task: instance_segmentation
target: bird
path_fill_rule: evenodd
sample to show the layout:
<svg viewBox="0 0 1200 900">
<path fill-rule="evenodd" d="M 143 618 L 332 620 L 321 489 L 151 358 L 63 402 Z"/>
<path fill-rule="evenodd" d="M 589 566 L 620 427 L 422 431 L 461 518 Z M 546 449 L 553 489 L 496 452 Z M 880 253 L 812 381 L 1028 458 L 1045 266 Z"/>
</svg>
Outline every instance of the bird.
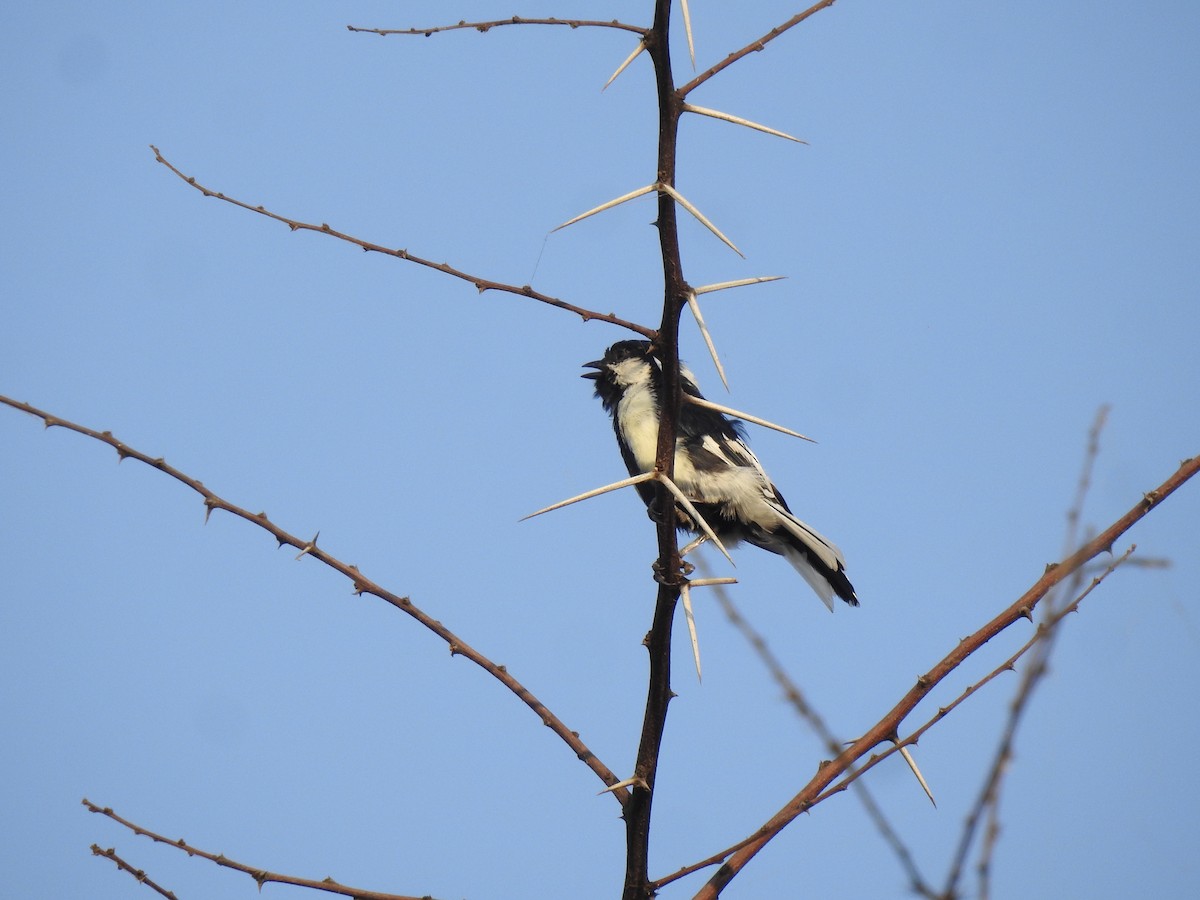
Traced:
<svg viewBox="0 0 1200 900">
<path fill-rule="evenodd" d="M 731 545 L 743 541 L 786 558 L 832 612 L 835 595 L 852 607 L 860 604 L 846 573 L 844 556 L 836 545 L 795 516 L 747 444 L 742 423 L 717 411 L 685 401 L 679 412 L 673 480 L 722 542 Z M 663 379 L 662 364 L 649 340 L 623 340 L 608 347 L 602 358 L 582 365 L 595 370 L 581 376 L 595 381 L 594 393 L 610 416 L 620 452 L 631 477 L 655 470 Z M 635 485 L 652 519 L 656 518 L 656 495 L 653 483 L 641 482 Z M 676 503 L 676 521 L 680 530 L 697 535 L 704 534 L 688 512 Z M 682 393 L 703 400 L 694 375 L 684 366 L 680 368 Z"/>
</svg>

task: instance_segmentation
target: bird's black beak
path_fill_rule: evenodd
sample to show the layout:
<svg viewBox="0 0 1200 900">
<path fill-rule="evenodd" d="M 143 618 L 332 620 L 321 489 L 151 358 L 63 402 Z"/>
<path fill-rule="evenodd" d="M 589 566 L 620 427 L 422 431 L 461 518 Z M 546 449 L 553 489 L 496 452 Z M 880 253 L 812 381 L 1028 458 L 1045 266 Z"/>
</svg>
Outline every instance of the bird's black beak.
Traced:
<svg viewBox="0 0 1200 900">
<path fill-rule="evenodd" d="M 599 370 L 603 369 L 603 361 L 598 360 L 596 361 L 588 362 L 583 364 L 583 367 L 588 368 L 594 368 Z M 595 372 L 590 372 L 582 373 L 580 377 L 590 379 L 599 379 L 603 373 L 600 370 Z"/>
</svg>

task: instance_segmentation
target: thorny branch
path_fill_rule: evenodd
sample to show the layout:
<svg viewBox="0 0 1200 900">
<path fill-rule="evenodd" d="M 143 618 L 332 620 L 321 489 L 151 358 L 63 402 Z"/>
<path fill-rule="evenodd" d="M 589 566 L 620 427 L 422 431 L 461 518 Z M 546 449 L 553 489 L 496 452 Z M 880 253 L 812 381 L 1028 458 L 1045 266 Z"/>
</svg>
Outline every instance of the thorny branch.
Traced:
<svg viewBox="0 0 1200 900">
<path fill-rule="evenodd" d="M 205 859 L 219 866 L 240 872 L 249 876 L 256 882 L 260 891 L 265 884 L 276 883 L 309 888 L 361 900 L 434 900 L 428 895 L 417 896 L 371 891 L 342 885 L 330 878 L 319 881 L 271 872 L 235 861 L 219 853 L 212 853 L 193 846 L 181 838 L 174 840 L 146 829 L 118 815 L 110 807 L 101 807 L 84 798 L 81 802 L 90 812 L 102 815 L 122 825 L 137 835 L 148 837 L 155 842 L 174 847 L 187 854 Z M 93 853 L 117 860 L 113 851 L 103 851 L 93 844 Z M 159 892 L 168 897 L 175 896 L 158 888 Z"/>
<path fill-rule="evenodd" d="M 155 145 L 150 145 L 156 160 L 206 197 L 212 197 L 285 224 L 293 231 L 310 231 L 332 237 L 357 246 L 368 252 L 375 252 L 414 263 L 472 283 L 480 293 L 493 290 L 523 296 L 578 315 L 586 322 L 592 320 L 601 321 L 625 328 L 652 340 L 657 336 L 654 330 L 615 316 L 583 308 L 535 290 L 529 285 L 515 285 L 491 280 L 467 273 L 444 263 L 437 263 L 410 253 L 405 249 L 386 247 L 337 230 L 324 223 L 319 225 L 295 220 L 273 212 L 261 205 L 255 206 L 206 187 L 184 173 L 167 160 Z"/>
<path fill-rule="evenodd" d="M 119 870 L 129 873 L 135 880 L 153 890 L 169 900 L 179 900 L 173 892 L 164 888 L 148 877 L 143 870 L 135 868 L 116 853 L 115 848 L 104 849 L 93 843 L 90 848 L 94 856 L 104 857 L 112 861 Z"/>
<path fill-rule="evenodd" d="M 281 547 L 286 544 L 300 551 L 299 556 L 310 556 L 343 575 L 352 582 L 355 593 L 373 595 L 412 617 L 447 643 L 452 655 L 461 655 L 497 679 L 523 702 L 609 787 L 618 783 L 618 779 L 581 740 L 576 732 L 572 731 L 502 665 L 497 664 L 472 647 L 444 625 L 415 606 L 409 598 L 392 593 L 364 576 L 356 566 L 346 564 L 317 546 L 316 538 L 307 541 L 289 533 L 271 521 L 265 512 L 253 513 L 222 498 L 194 478 L 166 463 L 163 458 L 153 458 L 121 442 L 109 432 L 100 432 L 58 417 L 25 403 L 0 395 L 0 402 L 41 419 L 46 427 L 62 427 L 114 447 L 121 460 L 132 458 L 168 475 L 200 494 L 204 501 L 206 521 L 214 510 L 226 511 L 263 529 L 272 535 Z M 611 792 L 623 806 L 629 795 L 622 788 Z"/>
<path fill-rule="evenodd" d="M 613 20 L 606 21 L 594 20 L 547 18 L 531 18 L 514 16 L 507 19 L 473 22 L 460 21 L 456 24 L 423 28 L 394 29 L 357 27 L 352 25 L 346 25 L 349 31 L 357 33 L 369 33 L 383 36 L 392 35 L 430 36 L 434 34 L 457 30 L 472 29 L 484 34 L 494 28 L 509 25 L 537 25 L 566 26 L 572 28 L 595 27 L 617 29 L 643 35 L 647 32 L 646 28 Z"/>
<path fill-rule="evenodd" d="M 863 792 L 862 776 L 904 748 L 916 745 L 923 735 L 986 685 L 1006 672 L 1014 671 L 1016 663 L 1033 648 L 1042 646 L 1054 633 L 1059 622 L 1077 609 L 1082 600 L 1116 569 L 1129 560 L 1135 548 L 1131 547 L 1112 562 L 1069 604 L 1041 623 L 1033 634 L 1018 650 L 983 677 L 965 688 L 953 701 L 938 709 L 936 714 L 904 739 L 894 738 L 886 751 L 874 753 L 860 766 L 849 766 L 844 769 L 845 777 L 821 793 L 807 806 L 806 811 L 852 786 Z M 869 794 L 862 793 L 861 798 L 885 838 L 897 854 L 910 878 L 910 886 L 918 895 L 938 900 L 951 894 L 937 894 L 922 877 L 911 854 L 874 803 Z M 749 846 L 765 834 L 760 830 L 731 846 L 652 882 L 652 886 L 657 889 L 692 873 L 722 862 L 738 851 Z M 802 697 L 797 694 L 804 718 L 821 722 L 821 730 L 826 730 L 821 720 Z M 833 741 L 834 752 L 840 752 L 841 745 Z"/>
<path fill-rule="evenodd" d="M 1060 563 L 1048 566 L 1046 572 L 1027 592 L 976 632 L 964 639 L 932 669 L 923 675 L 893 709 L 834 760 L 823 765 L 816 776 L 774 816 L 757 831 L 750 842 L 734 853 L 697 895 L 698 900 L 712 900 L 768 842 L 794 819 L 832 791 L 829 786 L 855 763 L 881 744 L 895 741 L 901 723 L 930 692 L 941 681 L 988 641 L 1019 620 L 1031 618 L 1034 609 L 1051 589 L 1101 553 L 1111 552 L 1112 544 L 1126 531 L 1200 470 L 1199 455 L 1182 462 L 1178 469 L 1157 488 L 1144 495 L 1127 513 Z M 898 742 L 897 747 L 913 741 L 923 732 L 918 731 L 911 738 Z"/>
<path fill-rule="evenodd" d="M 802 22 L 816 13 L 833 5 L 836 0 L 821 0 L 813 6 L 772 29 L 762 37 L 729 55 L 723 60 L 698 75 L 689 82 L 678 89 L 678 96 L 682 98 L 729 66 L 753 52 L 757 52 L 765 49 L 765 45 L 796 25 Z"/>
</svg>

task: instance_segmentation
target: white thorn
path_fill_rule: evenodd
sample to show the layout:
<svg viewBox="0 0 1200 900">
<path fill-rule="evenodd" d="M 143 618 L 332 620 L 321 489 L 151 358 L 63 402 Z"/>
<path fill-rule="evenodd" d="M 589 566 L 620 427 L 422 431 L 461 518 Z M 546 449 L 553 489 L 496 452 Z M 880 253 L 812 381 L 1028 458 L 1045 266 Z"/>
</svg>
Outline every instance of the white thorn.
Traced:
<svg viewBox="0 0 1200 900">
<path fill-rule="evenodd" d="M 768 428 L 814 443 L 817 441 L 791 429 L 776 424 L 761 418 L 690 394 L 684 393 L 683 397 L 686 402 L 709 409 Z"/>
<path fill-rule="evenodd" d="M 688 304 L 703 337 L 725 389 L 729 392 L 729 386 L 724 368 L 720 360 L 709 331 L 701 313 L 696 297 L 696 293 L 693 291 L 688 294 Z"/>
<path fill-rule="evenodd" d="M 690 581 L 691 587 L 738 584 L 737 579 L 732 577 L 714 577 L 712 578 L 694 579 Z"/>
<path fill-rule="evenodd" d="M 655 472 L 650 472 L 622 480 L 581 494 L 560 502 L 551 505 L 523 517 L 518 521 L 523 521 L 566 506 L 612 491 L 653 479 L 657 476 Z"/>
<path fill-rule="evenodd" d="M 679 550 L 681 558 L 696 549 L 708 540 L 707 535 L 702 534 L 694 539 Z"/>
<path fill-rule="evenodd" d="M 602 92 L 627 68 L 646 47 L 644 40 L 639 40 L 637 47 L 635 49 L 617 69 L 602 88 Z"/>
<path fill-rule="evenodd" d="M 683 107 L 684 111 L 707 116 L 747 127 L 768 134 L 784 138 L 791 141 L 807 145 L 808 142 L 789 134 L 740 117 L 708 108 L 695 106 L 685 103 Z"/>
<path fill-rule="evenodd" d="M 688 628 L 697 673 L 698 683 L 702 681 L 701 665 L 699 648 L 690 593 L 690 586 L 686 582 L 682 585 L 681 594 L 685 617 Z"/>
<path fill-rule="evenodd" d="M 698 512 L 692 503 L 671 479 L 663 473 L 656 470 L 652 475 L 663 483 L 708 537 L 732 565 L 736 565 L 727 550 L 706 521 Z"/>
<path fill-rule="evenodd" d="M 735 280 L 707 285 L 692 289 L 696 295 L 732 288 L 775 281 L 784 279 L 788 276 L 757 276 L 749 278 Z"/>
<path fill-rule="evenodd" d="M 636 777 L 631 777 L 605 788 L 598 792 L 597 796 L 601 795 L 604 793 L 614 791 L 622 788 L 636 786 L 645 786 L 644 780 Z"/>
<path fill-rule="evenodd" d="M 657 186 L 660 191 L 666 193 L 681 205 L 716 236 L 742 258 L 745 258 L 744 254 L 709 220 L 671 185 L 660 183 Z"/>
<path fill-rule="evenodd" d="M 691 64 L 694 72 L 696 67 L 693 38 L 688 0 L 681 0 L 682 13 L 690 56 Z"/>
<path fill-rule="evenodd" d="M 551 230 L 553 233 L 586 218 L 648 193 L 656 189 L 657 185 L 650 185 L 638 189 L 594 208 L 563 223 Z"/>
<path fill-rule="evenodd" d="M 927 796 L 935 808 L 937 805 L 933 795 L 926 781 L 922 775 L 914 759 L 909 751 L 907 746 L 899 746 L 899 752 L 909 766 Z"/>
</svg>

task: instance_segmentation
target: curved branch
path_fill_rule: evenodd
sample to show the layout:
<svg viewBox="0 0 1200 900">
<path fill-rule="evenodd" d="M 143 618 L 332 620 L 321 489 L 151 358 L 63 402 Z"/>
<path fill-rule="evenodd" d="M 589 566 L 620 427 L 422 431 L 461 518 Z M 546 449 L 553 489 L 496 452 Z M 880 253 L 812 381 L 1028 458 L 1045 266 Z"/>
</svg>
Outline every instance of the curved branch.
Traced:
<svg viewBox="0 0 1200 900">
<path fill-rule="evenodd" d="M 113 447 L 121 460 L 133 458 L 179 481 L 203 497 L 206 521 L 214 509 L 226 511 L 259 527 L 271 534 L 281 547 L 286 544 L 300 551 L 299 556 L 310 556 L 349 579 L 356 594 L 371 594 L 407 614 L 445 641 L 452 655 L 461 655 L 492 675 L 529 707 L 608 787 L 620 781 L 572 731 L 502 665 L 498 665 L 469 645 L 444 625 L 415 606 L 409 598 L 392 593 L 364 576 L 356 566 L 347 564 L 318 547 L 315 538 L 306 541 L 291 534 L 272 522 L 265 512 L 253 513 L 221 498 L 198 480 L 167 464 L 163 458 L 153 458 L 121 442 L 109 432 L 100 432 L 58 417 L 25 403 L 0 395 L 0 403 L 42 419 L 45 427 L 59 426 Z M 613 794 L 624 807 L 628 799 L 628 791 L 614 790 Z"/>
<path fill-rule="evenodd" d="M 445 263 L 437 263 L 410 253 L 405 249 L 390 248 L 338 231 L 323 223 L 319 225 L 295 220 L 273 212 L 260 205 L 254 206 L 203 186 L 192 177 L 185 174 L 166 159 L 155 145 L 150 145 L 156 160 L 188 184 L 207 197 L 212 197 L 285 224 L 293 231 L 305 230 L 327 235 L 357 246 L 368 252 L 376 252 L 414 263 L 472 283 L 480 293 L 491 290 L 500 291 L 530 298 L 546 304 L 578 315 L 586 322 L 592 320 L 601 321 L 625 328 L 651 340 L 657 336 L 654 330 L 618 317 L 579 307 L 535 290 L 529 285 L 514 285 L 490 280 L 461 271 Z"/>
<path fill-rule="evenodd" d="M 713 900 L 761 848 L 793 820 L 823 798 L 832 783 L 846 773 L 850 766 L 881 744 L 893 741 L 902 722 L 931 691 L 938 684 L 984 644 L 1019 620 L 1031 618 L 1033 610 L 1053 587 L 1068 578 L 1094 557 L 1111 550 L 1113 543 L 1133 525 L 1200 471 L 1199 455 L 1183 461 L 1177 470 L 1157 488 L 1147 493 L 1123 516 L 1060 563 L 1049 565 L 1040 579 L 1021 597 L 977 631 L 963 640 L 935 666 L 921 677 L 896 706 L 834 760 L 823 765 L 815 778 L 755 833 L 746 845 L 734 853 L 696 896 L 697 900 Z"/>
<path fill-rule="evenodd" d="M 472 29 L 484 34 L 495 27 L 510 25 L 552 25 L 567 26 L 573 29 L 584 27 L 596 27 L 617 29 L 644 35 L 649 29 L 614 20 L 613 21 L 547 18 L 529 18 L 514 16 L 508 19 L 474 22 L 461 21 L 456 24 L 423 28 L 393 29 L 356 27 L 352 25 L 346 25 L 349 31 L 357 33 L 369 33 L 383 36 L 394 35 L 425 36 L 456 30 Z"/>
<path fill-rule="evenodd" d="M 692 80 L 678 89 L 677 94 L 680 98 L 686 97 L 690 92 L 729 66 L 751 53 L 763 50 L 765 45 L 796 25 L 818 12 L 833 5 L 836 0 L 821 0 L 813 6 L 774 28 L 761 38 L 730 54 L 723 60 L 697 76 Z"/>
<path fill-rule="evenodd" d="M 241 872 L 251 877 L 258 885 L 260 892 L 264 884 L 274 883 L 298 886 L 354 898 L 354 900 L 433 900 L 428 894 L 421 897 L 364 890 L 342 885 L 329 878 L 320 881 L 275 873 L 253 867 L 228 858 L 222 854 L 215 854 L 190 845 L 183 839 L 172 840 L 142 827 L 118 815 L 110 807 L 100 807 L 83 797 L 81 802 L 90 812 L 103 815 L 128 829 L 137 835 L 148 837 L 153 841 L 177 848 L 191 856 L 198 856 L 222 867 Z M 105 856 L 115 861 L 119 859 L 113 851 L 104 851 L 93 845 L 93 854 Z M 175 897 L 172 893 L 159 890 L 164 896 Z"/>
</svg>

